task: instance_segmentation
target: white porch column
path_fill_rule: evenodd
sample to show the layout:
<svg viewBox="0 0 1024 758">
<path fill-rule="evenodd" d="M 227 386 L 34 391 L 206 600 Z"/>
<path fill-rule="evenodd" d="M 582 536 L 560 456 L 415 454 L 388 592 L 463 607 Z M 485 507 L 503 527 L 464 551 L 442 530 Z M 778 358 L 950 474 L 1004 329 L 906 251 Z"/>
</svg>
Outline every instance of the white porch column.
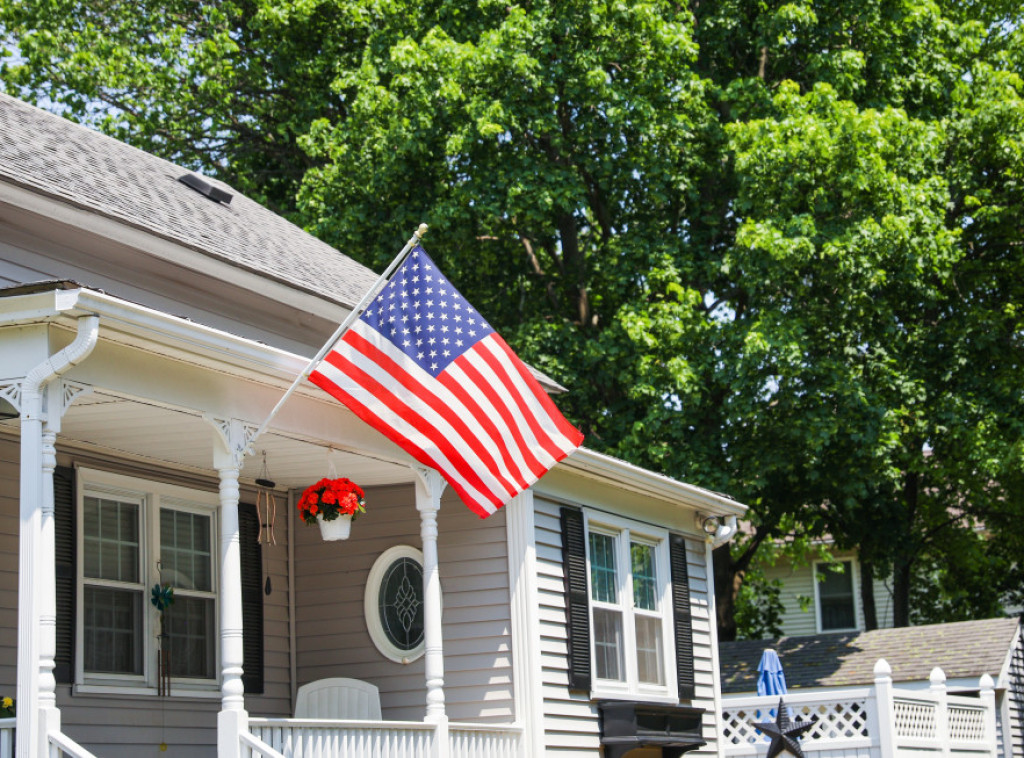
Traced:
<svg viewBox="0 0 1024 758">
<path fill-rule="evenodd" d="M 242 754 L 240 734 L 248 731 L 248 716 L 244 706 L 243 665 L 243 623 L 241 593 L 240 545 L 238 512 L 239 490 L 238 479 L 247 440 L 252 428 L 235 419 L 227 420 L 207 418 L 217 431 L 214 437 L 214 465 L 219 477 L 220 511 L 220 641 L 222 706 L 218 718 L 218 758 L 239 758 Z"/>
<path fill-rule="evenodd" d="M 426 721 L 441 724 L 447 722 L 445 708 L 441 605 L 441 598 L 437 543 L 438 532 L 437 521 L 441 495 L 446 484 L 438 472 L 431 469 L 416 469 L 417 477 L 415 489 L 416 506 L 421 516 L 421 530 L 423 561 L 425 665 L 426 679 Z"/>
<path fill-rule="evenodd" d="M 17 403 L 21 416 L 20 502 L 17 684 L 17 758 L 31 758 L 48 753 L 48 734 L 60 730 L 60 715 L 57 709 L 53 671 L 56 641 L 56 607 L 53 512 L 53 472 L 56 462 L 54 445 L 61 417 L 76 392 L 66 395 L 60 381 L 54 385 L 44 405 L 48 385 L 90 355 L 98 339 L 99 319 L 95 316 L 84 316 L 78 320 L 78 331 L 72 343 L 29 371 L 21 385 Z"/>
<path fill-rule="evenodd" d="M 511 595 L 512 647 L 513 678 L 516 720 L 525 728 L 519 756 L 540 756 L 544 754 L 543 707 L 540 619 L 537 611 L 539 600 L 535 530 L 534 491 L 530 488 L 515 497 L 505 507 Z"/>
<path fill-rule="evenodd" d="M 40 739 L 39 679 L 40 635 L 37 631 L 41 616 L 41 587 L 47 579 L 46 567 L 40 555 L 43 538 L 41 524 L 43 444 L 42 433 L 42 391 L 37 387 L 27 390 L 24 384 L 21 396 L 20 508 L 18 610 L 17 725 L 16 755 L 20 758 L 34 758 L 42 754 Z M 49 580 L 53 582 L 53 571 L 51 567 Z"/>
</svg>

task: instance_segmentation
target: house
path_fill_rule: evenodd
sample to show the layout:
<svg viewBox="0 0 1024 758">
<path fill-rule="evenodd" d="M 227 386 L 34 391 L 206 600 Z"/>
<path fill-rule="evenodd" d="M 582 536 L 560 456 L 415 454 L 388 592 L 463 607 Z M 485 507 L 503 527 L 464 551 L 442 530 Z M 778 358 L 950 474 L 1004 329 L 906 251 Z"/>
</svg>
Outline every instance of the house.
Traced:
<svg viewBox="0 0 1024 758">
<path fill-rule="evenodd" d="M 788 686 L 787 703 L 819 716 L 819 724 L 802 745 L 809 756 L 818 751 L 854 750 L 879 743 L 879 732 L 887 719 L 892 721 L 889 742 L 909 752 L 930 748 L 920 742 L 936 735 L 936 691 L 940 692 L 951 714 L 945 721 L 952 734 L 946 742 L 960 741 L 963 754 L 988 754 L 1006 758 L 1024 756 L 1024 643 L 1018 618 L 999 618 L 858 632 L 833 633 L 720 643 L 725 740 L 733 744 L 724 752 L 744 756 L 749 746 L 744 720 L 757 702 L 758 664 L 765 649 L 777 650 Z M 986 749 L 981 719 L 986 688 L 992 694 L 992 733 Z"/>
<path fill-rule="evenodd" d="M 863 576 L 856 551 L 831 550 L 832 561 L 819 557 L 805 563 L 793 564 L 781 556 L 774 563 L 763 568 L 767 581 L 778 581 L 781 585 L 782 612 L 779 622 L 781 633 L 787 636 L 799 636 L 832 632 L 866 630 L 862 589 Z M 893 602 L 891 590 L 885 581 L 875 577 L 871 583 L 878 628 L 893 627 Z"/>
<path fill-rule="evenodd" d="M 710 560 L 712 547 L 729 537 L 745 507 L 725 497 L 581 448 L 499 512 L 480 521 L 439 478 L 317 388 L 303 384 L 255 443 L 252 435 L 294 378 L 375 280 L 374 273 L 223 185 L 0 94 L 0 577 L 0 695 L 17 694 L 17 724 L 0 720 L 0 750 L 15 738 L 17 755 L 180 756 L 594 756 L 718 754 L 720 708 Z M 368 507 L 345 542 L 327 542 L 295 516 L 298 493 L 333 470 L 363 485 Z M 359 680 L 379 697 L 379 717 L 294 719 L 299 688 L 333 677 Z M 160 608 L 166 585 L 174 587 L 174 604 Z"/>
</svg>

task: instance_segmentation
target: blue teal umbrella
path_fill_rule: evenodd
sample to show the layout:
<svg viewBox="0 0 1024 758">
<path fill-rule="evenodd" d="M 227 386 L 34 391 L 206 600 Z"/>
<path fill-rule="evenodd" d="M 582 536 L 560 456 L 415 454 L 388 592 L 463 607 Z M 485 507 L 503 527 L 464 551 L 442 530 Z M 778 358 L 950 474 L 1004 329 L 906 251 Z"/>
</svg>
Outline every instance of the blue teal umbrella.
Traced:
<svg viewBox="0 0 1024 758">
<path fill-rule="evenodd" d="M 787 693 L 787 687 L 782 665 L 775 649 L 765 649 L 758 665 L 759 675 L 757 681 L 757 695 L 762 696 L 779 696 Z"/>
</svg>

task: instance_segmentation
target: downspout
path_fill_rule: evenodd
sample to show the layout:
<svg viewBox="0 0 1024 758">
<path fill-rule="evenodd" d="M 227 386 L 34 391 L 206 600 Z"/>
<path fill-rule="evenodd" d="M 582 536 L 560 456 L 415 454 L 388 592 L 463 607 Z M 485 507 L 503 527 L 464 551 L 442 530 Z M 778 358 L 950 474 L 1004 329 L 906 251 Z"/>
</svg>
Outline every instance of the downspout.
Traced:
<svg viewBox="0 0 1024 758">
<path fill-rule="evenodd" d="M 716 750 L 717 755 L 724 755 L 721 743 L 723 732 L 721 723 L 722 715 L 721 673 L 717 624 L 717 610 L 715 606 L 713 550 L 727 543 L 737 532 L 737 516 L 729 516 L 713 534 L 705 536 L 705 547 L 706 569 L 710 589 L 708 593 L 709 620 L 710 632 L 712 636 L 713 696 Z"/>
<path fill-rule="evenodd" d="M 44 484 L 44 424 L 43 391 L 47 384 L 87 358 L 97 343 L 100 317 L 92 315 L 78 318 L 78 332 L 73 342 L 29 371 L 22 383 L 20 399 L 21 425 L 19 568 L 19 609 L 17 687 L 17 758 L 29 758 L 49 752 L 48 734 L 60 728 L 53 671 L 56 642 L 55 614 L 54 538 L 52 477 L 48 484 Z M 46 408 L 47 422 L 60 417 L 63 408 Z M 51 476 L 54 465 L 52 443 L 48 470 Z"/>
</svg>

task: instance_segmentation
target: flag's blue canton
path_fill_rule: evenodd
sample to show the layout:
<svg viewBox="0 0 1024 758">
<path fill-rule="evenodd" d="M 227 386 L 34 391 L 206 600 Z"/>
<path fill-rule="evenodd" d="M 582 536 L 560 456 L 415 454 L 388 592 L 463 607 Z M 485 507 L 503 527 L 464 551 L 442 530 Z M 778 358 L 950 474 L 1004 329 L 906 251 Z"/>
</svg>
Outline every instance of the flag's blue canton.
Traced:
<svg viewBox="0 0 1024 758">
<path fill-rule="evenodd" d="M 494 331 L 438 269 L 422 248 L 417 245 L 360 318 L 380 333 L 434 377 L 478 341 Z"/>
</svg>

